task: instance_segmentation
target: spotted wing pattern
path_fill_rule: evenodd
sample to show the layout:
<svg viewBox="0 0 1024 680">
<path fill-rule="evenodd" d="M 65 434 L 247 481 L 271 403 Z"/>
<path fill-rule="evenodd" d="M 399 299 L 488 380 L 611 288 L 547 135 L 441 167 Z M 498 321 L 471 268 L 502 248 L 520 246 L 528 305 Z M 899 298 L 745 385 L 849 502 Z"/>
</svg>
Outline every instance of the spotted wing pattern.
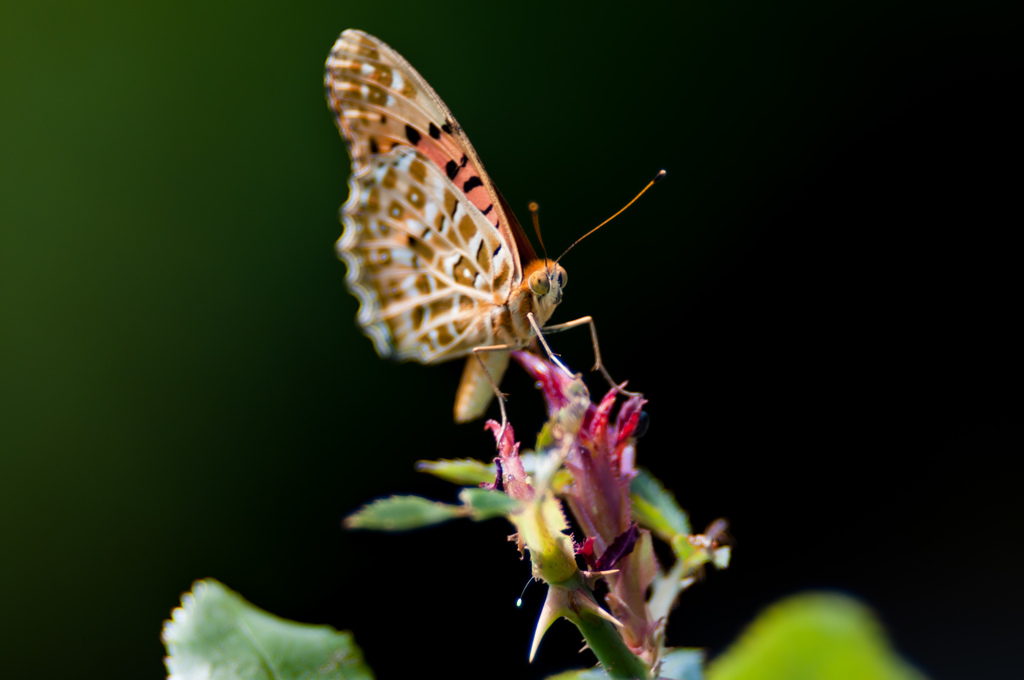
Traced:
<svg viewBox="0 0 1024 680">
<path fill-rule="evenodd" d="M 348 144 L 354 172 L 359 172 L 372 164 L 374 156 L 388 153 L 399 147 L 412 147 L 444 174 L 456 191 L 463 194 L 489 224 L 499 232 L 511 255 L 513 283 L 519 283 L 522 275 L 521 255 L 527 262 L 535 257 L 518 224 L 493 185 L 476 153 L 462 129 L 438 96 L 408 62 L 382 41 L 361 31 L 350 29 L 342 33 L 332 49 L 325 66 L 325 86 L 327 99 L 340 130 Z"/>
<path fill-rule="evenodd" d="M 350 197 L 341 210 L 345 227 L 337 250 L 348 266 L 347 284 L 361 302 L 357 320 L 374 343 L 379 355 L 428 363 L 469 353 L 475 347 L 494 343 L 489 310 L 509 297 L 513 256 L 496 229 L 466 195 L 454 190 L 446 176 L 415 149 L 398 145 L 389 152 L 372 155 L 363 169 L 356 172 L 350 181 Z"/>
</svg>

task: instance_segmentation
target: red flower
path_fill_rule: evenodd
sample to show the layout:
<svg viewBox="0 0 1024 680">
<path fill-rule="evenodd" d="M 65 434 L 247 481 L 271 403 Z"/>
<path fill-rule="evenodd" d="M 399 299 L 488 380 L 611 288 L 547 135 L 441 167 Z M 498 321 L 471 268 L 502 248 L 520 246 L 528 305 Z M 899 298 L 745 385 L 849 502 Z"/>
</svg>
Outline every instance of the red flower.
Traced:
<svg viewBox="0 0 1024 680">
<path fill-rule="evenodd" d="M 618 390 L 611 389 L 597 406 L 590 403 L 576 438 L 576 444 L 565 463 L 575 482 L 566 497 L 573 512 L 587 536 L 595 540 L 595 552 L 599 557 L 619 537 L 629 531 L 632 523 L 630 514 L 629 483 L 634 475 L 635 437 L 644 419 L 642 408 L 646 401 L 640 396 L 629 397 L 612 420 Z M 574 379 L 553 364 L 535 355 L 520 350 L 511 354 L 536 381 L 544 396 L 550 417 L 570 403 L 567 392 Z"/>
<path fill-rule="evenodd" d="M 564 465 L 573 475 L 573 483 L 562 494 L 587 538 L 580 551 L 591 569 L 598 571 L 617 569 L 617 573 L 606 576 L 610 590 L 606 599 L 616 617 L 624 625 L 623 638 L 634 651 L 647 656 L 656 648 L 653 636 L 655 627 L 647 611 L 645 593 L 657 571 L 649 533 L 638 528 L 631 518 L 630 481 L 635 475 L 636 438 L 645 430 L 646 418 L 642 410 L 647 401 L 640 396 L 629 396 L 615 414 L 615 406 L 619 390 L 612 388 L 597 406 L 590 402 Z M 570 387 L 577 380 L 544 359 L 522 350 L 511 354 L 537 382 L 544 395 L 550 418 L 570 404 Z"/>
</svg>

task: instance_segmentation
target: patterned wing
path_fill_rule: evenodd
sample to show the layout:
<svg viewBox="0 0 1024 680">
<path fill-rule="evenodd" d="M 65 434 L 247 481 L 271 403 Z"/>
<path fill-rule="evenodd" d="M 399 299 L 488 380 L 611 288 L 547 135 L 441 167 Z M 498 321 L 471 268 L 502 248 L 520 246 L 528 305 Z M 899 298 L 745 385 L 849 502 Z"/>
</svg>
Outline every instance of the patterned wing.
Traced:
<svg viewBox="0 0 1024 680">
<path fill-rule="evenodd" d="M 446 175 L 418 150 L 397 144 L 390 152 L 371 155 L 350 180 L 350 196 L 341 211 L 345 229 L 336 247 L 348 267 L 347 285 L 361 302 L 357 320 L 381 356 L 430 362 L 466 355 L 476 346 L 491 344 L 490 308 L 508 298 L 513 267 L 512 253 L 499 233 L 469 198 L 452 186 Z"/>
<path fill-rule="evenodd" d="M 327 100 L 336 117 L 336 122 L 348 145 L 355 173 L 373 164 L 375 155 L 384 154 L 401 147 L 413 147 L 434 166 L 479 210 L 483 219 L 498 231 L 511 254 L 513 283 L 517 284 L 522 278 L 521 256 L 528 261 L 536 258 L 517 221 L 499 196 L 476 153 L 462 129 L 434 91 L 408 62 L 382 41 L 361 31 L 350 29 L 342 33 L 328 57 L 325 68 L 325 85 Z"/>
</svg>

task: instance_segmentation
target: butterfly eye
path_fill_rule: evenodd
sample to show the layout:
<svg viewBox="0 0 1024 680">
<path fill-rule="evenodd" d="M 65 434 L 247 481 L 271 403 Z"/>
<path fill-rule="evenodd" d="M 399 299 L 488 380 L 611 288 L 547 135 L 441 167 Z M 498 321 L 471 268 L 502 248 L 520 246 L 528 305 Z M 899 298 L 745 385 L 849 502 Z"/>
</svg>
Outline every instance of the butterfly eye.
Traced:
<svg viewBox="0 0 1024 680">
<path fill-rule="evenodd" d="M 540 270 L 533 273 L 529 279 L 529 288 L 535 295 L 542 296 L 548 293 L 550 286 L 546 271 Z"/>
<path fill-rule="evenodd" d="M 557 266 L 556 269 L 556 277 L 555 277 L 559 287 L 564 289 L 567 283 L 567 274 L 565 270 L 561 266 Z"/>
</svg>

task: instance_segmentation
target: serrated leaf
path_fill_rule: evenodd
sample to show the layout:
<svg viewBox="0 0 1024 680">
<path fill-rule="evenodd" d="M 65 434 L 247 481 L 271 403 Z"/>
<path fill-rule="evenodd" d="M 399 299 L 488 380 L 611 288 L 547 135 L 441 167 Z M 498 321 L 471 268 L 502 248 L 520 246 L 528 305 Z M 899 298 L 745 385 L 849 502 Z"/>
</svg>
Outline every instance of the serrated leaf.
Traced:
<svg viewBox="0 0 1024 680">
<path fill-rule="evenodd" d="M 281 619 L 257 608 L 215 580 L 208 579 L 194 583 L 192 592 L 182 597 L 182 606 L 172 611 L 172 620 L 165 622 L 162 636 L 169 656 L 165 659 L 170 680 L 372 680 L 373 676 L 350 632 L 340 632 L 328 626 L 302 624 Z"/>
<path fill-rule="evenodd" d="M 642 526 L 647 528 L 664 541 L 671 543 L 675 536 L 692 533 L 687 515 L 678 504 L 673 494 L 669 491 L 646 469 L 640 468 L 636 477 L 631 480 L 630 489 L 633 507 L 632 511 L 633 517 Z"/>
<path fill-rule="evenodd" d="M 496 475 L 496 467 L 493 463 L 489 465 L 474 459 L 443 459 L 434 461 L 421 460 L 416 463 L 416 469 L 456 484 L 466 486 L 494 482 Z"/>
<path fill-rule="evenodd" d="M 662 680 L 703 680 L 704 651 L 700 649 L 682 648 L 671 649 L 663 658 L 658 678 Z"/>
<path fill-rule="evenodd" d="M 423 527 L 466 516 L 468 512 L 462 507 L 433 501 L 417 496 L 393 496 L 372 502 L 345 519 L 344 524 L 348 529 L 364 529 L 390 531 L 401 531 Z"/>
<path fill-rule="evenodd" d="M 809 678 L 821 678 L 829 680 L 923 680 L 924 676 L 900 657 L 891 647 L 870 610 L 853 599 L 835 594 L 809 593 L 792 597 L 770 607 L 759 616 L 730 648 L 708 666 L 706 676 L 708 680 L 767 680 Z"/>
<path fill-rule="evenodd" d="M 478 521 L 501 516 L 506 516 L 520 507 L 520 503 L 503 492 L 477 488 L 465 488 L 459 494 L 459 500 L 470 509 L 470 517 Z"/>
</svg>

